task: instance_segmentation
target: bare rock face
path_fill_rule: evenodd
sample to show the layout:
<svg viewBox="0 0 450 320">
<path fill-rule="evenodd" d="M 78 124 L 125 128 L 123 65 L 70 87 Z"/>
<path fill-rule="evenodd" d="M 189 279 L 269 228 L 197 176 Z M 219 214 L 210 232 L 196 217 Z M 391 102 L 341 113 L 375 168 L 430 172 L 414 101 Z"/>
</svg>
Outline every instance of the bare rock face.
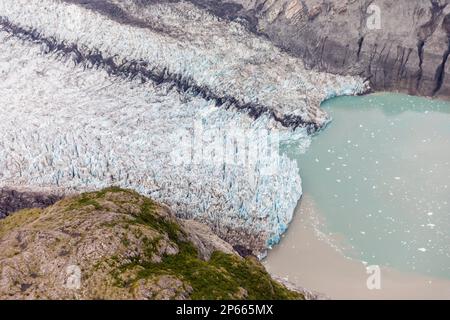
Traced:
<svg viewBox="0 0 450 320">
<path fill-rule="evenodd" d="M 274 21 L 270 23 L 262 11 L 259 28 L 280 46 L 304 58 L 309 65 L 324 71 L 341 74 L 361 75 L 370 79 L 372 87 L 377 90 L 398 90 L 420 95 L 446 97 L 450 97 L 450 82 L 445 82 L 445 75 L 449 70 L 446 64 L 449 53 L 449 34 L 446 25 L 450 12 L 447 1 L 425 1 L 421 0 L 411 1 L 303 1 L 294 0 L 287 3 Z M 294 13 L 287 8 L 297 8 Z M 293 7 L 292 2 L 299 5 Z M 272 5 L 266 9 L 271 11 Z"/>
<path fill-rule="evenodd" d="M 31 191 L 23 188 L 18 189 L 8 188 L 0 188 L 0 219 L 5 217 L 11 213 L 22 209 L 35 208 L 44 208 L 49 206 L 53 204 L 63 198 L 62 194 L 42 192 Z"/>
<path fill-rule="evenodd" d="M 216 251 L 220 251 L 229 254 L 236 254 L 232 246 L 228 243 L 218 239 L 218 237 L 213 233 L 209 227 L 204 224 L 198 222 L 193 220 L 182 220 L 182 225 L 186 231 L 188 235 L 188 239 L 193 243 L 198 250 L 199 257 L 204 260 L 209 260 L 212 254 Z"/>
<path fill-rule="evenodd" d="M 303 295 L 308 300 L 329 300 L 329 299 L 326 295 L 303 288 L 296 285 L 286 279 L 274 275 L 273 278 L 274 279 L 285 286 L 290 290 L 297 292 Z"/>
<path fill-rule="evenodd" d="M 32 209 L 20 211 L 0 221 L 0 299 L 299 299 L 305 297 L 301 294 L 291 291 L 271 278 L 260 263 L 254 258 L 242 258 L 226 243 L 213 234 L 210 229 L 195 222 L 180 222 L 166 206 L 158 204 L 134 192 L 117 188 L 111 188 L 65 199 L 46 209 Z"/>
<path fill-rule="evenodd" d="M 188 0 L 207 9 L 224 18 L 240 21 L 248 26 L 253 32 L 265 35 L 275 44 L 293 54 L 303 58 L 309 67 L 337 74 L 360 75 L 370 80 L 372 89 L 400 91 L 418 95 L 431 96 L 450 99 L 450 84 L 448 80 L 450 69 L 448 58 L 450 51 L 450 9 L 449 0 L 402 0 L 398 1 L 384 0 L 341 0 L 337 1 L 321 0 Z M 153 2 L 147 0 L 146 5 Z"/>
</svg>

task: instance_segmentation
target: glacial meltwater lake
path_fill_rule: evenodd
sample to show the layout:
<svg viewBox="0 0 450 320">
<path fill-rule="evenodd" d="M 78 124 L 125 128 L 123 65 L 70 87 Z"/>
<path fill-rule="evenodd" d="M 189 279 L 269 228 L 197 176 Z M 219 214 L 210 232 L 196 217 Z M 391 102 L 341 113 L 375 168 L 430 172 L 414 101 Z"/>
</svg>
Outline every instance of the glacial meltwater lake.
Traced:
<svg viewBox="0 0 450 320">
<path fill-rule="evenodd" d="M 281 147 L 282 151 L 297 160 L 303 183 L 304 197 L 288 232 L 280 245 L 270 252 L 266 263 L 271 270 L 281 276 L 295 279 L 309 273 L 303 269 L 306 260 L 314 258 L 314 250 L 311 257 L 303 256 L 306 250 L 292 250 L 310 241 L 292 233 L 304 231 L 296 224 L 305 224 L 301 206 L 314 206 L 314 219 L 322 221 L 314 226 L 317 232 L 334 239 L 333 243 L 347 257 L 372 265 L 378 265 L 403 273 L 409 273 L 440 279 L 450 279 L 450 103 L 399 94 L 380 93 L 359 97 L 340 97 L 325 102 L 322 106 L 334 119 L 324 130 L 313 137 L 311 145 L 305 154 L 300 154 L 295 143 Z M 276 260 L 285 257 L 293 266 L 287 269 L 278 268 Z"/>
</svg>

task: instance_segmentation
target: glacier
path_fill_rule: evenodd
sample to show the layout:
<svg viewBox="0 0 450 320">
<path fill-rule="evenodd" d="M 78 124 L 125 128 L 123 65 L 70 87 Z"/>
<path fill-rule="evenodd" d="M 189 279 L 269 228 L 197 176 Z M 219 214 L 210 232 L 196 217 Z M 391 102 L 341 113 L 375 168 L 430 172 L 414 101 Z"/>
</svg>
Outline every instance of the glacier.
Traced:
<svg viewBox="0 0 450 320">
<path fill-rule="evenodd" d="M 276 48 L 269 42 L 247 32 L 244 27 L 235 22 L 226 22 L 187 3 L 159 4 L 146 8 L 137 7 L 133 1 L 112 1 L 127 13 L 129 21 L 120 21 L 72 1 L 30 0 L 0 0 L 0 186 L 61 190 L 68 193 L 88 191 L 114 185 L 133 189 L 169 205 L 181 218 L 196 219 L 209 225 L 218 235 L 232 244 L 246 246 L 262 257 L 266 249 L 277 243 L 292 219 L 294 209 L 302 194 L 301 180 L 296 162 L 277 152 L 279 142 L 301 141 L 306 151 L 310 140 L 310 134 L 324 126 L 330 119 L 319 107 L 322 101 L 337 95 L 362 93 L 368 88 L 363 79 L 338 76 L 307 70 L 301 61 Z"/>
<path fill-rule="evenodd" d="M 119 65 L 127 61 L 144 61 L 154 72 L 174 74 L 189 81 L 189 86 L 206 87 L 217 97 L 233 97 L 235 103 L 258 105 L 264 111 L 271 111 L 276 119 L 294 118 L 294 123 L 307 123 L 319 128 L 329 121 L 328 116 L 318 107 L 322 101 L 330 97 L 330 87 L 333 95 L 364 92 L 367 88 L 365 83 L 359 78 L 339 76 L 307 70 L 302 61 L 283 52 L 268 41 L 255 36 L 246 31 L 244 27 L 235 22 L 225 22 L 185 2 L 153 5 L 149 8 L 128 9 L 133 13 L 137 11 L 142 15 L 140 23 L 121 23 L 96 12 L 73 3 L 86 3 L 81 1 L 27 0 L 1 0 L 0 5 L 1 15 L 16 25 L 60 42 L 75 44 L 82 54 L 94 50 Z M 134 2 L 115 1 L 119 4 L 130 4 Z"/>
</svg>

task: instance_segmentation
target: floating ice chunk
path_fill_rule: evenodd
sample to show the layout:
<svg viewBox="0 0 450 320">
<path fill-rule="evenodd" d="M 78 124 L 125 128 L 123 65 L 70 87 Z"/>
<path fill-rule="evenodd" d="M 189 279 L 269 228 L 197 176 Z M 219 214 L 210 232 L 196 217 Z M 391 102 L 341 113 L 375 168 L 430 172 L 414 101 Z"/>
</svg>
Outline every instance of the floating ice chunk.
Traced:
<svg viewBox="0 0 450 320">
<path fill-rule="evenodd" d="M 428 250 L 425 248 L 418 248 L 417 250 L 421 252 L 425 252 Z"/>
</svg>

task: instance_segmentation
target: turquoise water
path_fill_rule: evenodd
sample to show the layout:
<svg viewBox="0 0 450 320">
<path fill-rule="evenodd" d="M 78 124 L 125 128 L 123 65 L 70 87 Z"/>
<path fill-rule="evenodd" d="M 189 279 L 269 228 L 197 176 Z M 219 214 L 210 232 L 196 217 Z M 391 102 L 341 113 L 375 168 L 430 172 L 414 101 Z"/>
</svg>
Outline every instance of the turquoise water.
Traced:
<svg viewBox="0 0 450 320">
<path fill-rule="evenodd" d="M 283 146 L 283 150 L 291 157 L 297 159 L 303 181 L 303 188 L 314 200 L 326 223 L 326 232 L 342 237 L 346 255 L 365 261 L 372 265 L 388 266 L 399 270 L 450 278 L 450 103 L 397 94 L 377 94 L 360 97 L 343 97 L 326 101 L 322 107 L 334 118 L 327 128 L 314 137 L 310 149 L 304 154 L 298 154 L 296 144 Z"/>
</svg>

